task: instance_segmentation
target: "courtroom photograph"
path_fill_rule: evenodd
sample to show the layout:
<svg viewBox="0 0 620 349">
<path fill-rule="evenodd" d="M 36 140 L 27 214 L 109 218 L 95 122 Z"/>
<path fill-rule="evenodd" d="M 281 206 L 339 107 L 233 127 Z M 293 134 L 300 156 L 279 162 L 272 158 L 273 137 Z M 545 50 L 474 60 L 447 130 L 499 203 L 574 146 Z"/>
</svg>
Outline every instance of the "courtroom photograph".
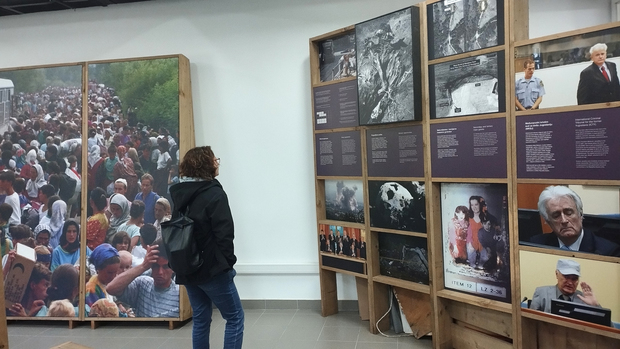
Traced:
<svg viewBox="0 0 620 349">
<path fill-rule="evenodd" d="M 620 257 L 620 188 L 616 186 L 570 185 L 562 185 L 521 183 L 517 185 L 518 193 L 518 225 L 520 245 L 547 249 L 571 253 L 578 252 L 586 254 L 603 256 Z"/>
<path fill-rule="evenodd" d="M 620 101 L 620 82 L 618 68 L 620 61 L 620 26 L 607 29 L 586 33 L 515 47 L 515 91 L 516 95 L 515 110 L 524 111 L 545 108 L 607 103 Z"/>
</svg>

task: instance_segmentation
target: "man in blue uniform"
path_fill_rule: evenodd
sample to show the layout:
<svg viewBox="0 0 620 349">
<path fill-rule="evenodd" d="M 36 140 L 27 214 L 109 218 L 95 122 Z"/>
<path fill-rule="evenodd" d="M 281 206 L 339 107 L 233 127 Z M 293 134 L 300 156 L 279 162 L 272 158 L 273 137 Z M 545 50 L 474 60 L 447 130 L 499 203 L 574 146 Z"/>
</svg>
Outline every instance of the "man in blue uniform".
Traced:
<svg viewBox="0 0 620 349">
<path fill-rule="evenodd" d="M 545 93 L 544 85 L 541 79 L 533 76 L 535 69 L 535 64 L 533 60 L 529 59 L 524 62 L 524 77 L 517 80 L 515 84 L 516 101 L 515 104 L 517 110 L 522 111 L 534 109 L 538 109 L 540 104 L 542 101 L 542 97 Z"/>
</svg>

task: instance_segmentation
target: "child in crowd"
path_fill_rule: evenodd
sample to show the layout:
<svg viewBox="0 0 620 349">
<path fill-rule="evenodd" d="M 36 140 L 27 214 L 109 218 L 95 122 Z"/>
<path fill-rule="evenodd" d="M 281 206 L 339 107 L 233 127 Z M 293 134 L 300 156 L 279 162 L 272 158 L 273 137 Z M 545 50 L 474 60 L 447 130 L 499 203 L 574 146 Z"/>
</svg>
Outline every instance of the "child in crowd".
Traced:
<svg viewBox="0 0 620 349">
<path fill-rule="evenodd" d="M 112 244 L 111 245 L 118 251 L 128 251 L 129 249 L 130 243 L 131 241 L 127 232 L 123 231 L 119 231 L 113 236 L 112 240 Z"/>
<path fill-rule="evenodd" d="M 58 300 L 51 302 L 47 315 L 49 317 L 72 317 L 76 315 L 74 307 L 70 301 L 66 299 Z"/>
</svg>

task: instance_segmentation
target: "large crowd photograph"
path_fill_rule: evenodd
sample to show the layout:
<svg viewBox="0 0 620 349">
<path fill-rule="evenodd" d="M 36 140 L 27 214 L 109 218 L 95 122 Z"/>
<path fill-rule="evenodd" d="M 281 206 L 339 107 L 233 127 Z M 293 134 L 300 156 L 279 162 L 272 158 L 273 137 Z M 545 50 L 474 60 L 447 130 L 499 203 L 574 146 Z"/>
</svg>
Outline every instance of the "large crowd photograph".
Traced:
<svg viewBox="0 0 620 349">
<path fill-rule="evenodd" d="M 505 302 L 510 302 L 510 274 L 509 231 L 507 199 L 507 186 L 503 184 L 471 184 L 441 183 L 441 210 L 444 269 L 445 275 L 444 279 L 445 287 L 478 295 L 484 297 Z"/>
<path fill-rule="evenodd" d="M 4 71 L 0 72 L 0 78 L 3 88 L 3 116 L 0 122 L 1 141 L 0 186 L 0 242 L 5 280 L 5 301 L 8 317 L 79 317 L 78 309 L 80 245 L 80 220 L 82 157 L 82 81 L 83 67 L 79 65 L 65 66 Z"/>
<path fill-rule="evenodd" d="M 161 223 L 171 218 L 170 186 L 178 182 L 179 140 L 179 71 L 177 58 L 163 58 L 92 64 L 88 66 L 88 189 L 87 249 L 91 252 L 84 299 L 91 317 L 150 317 L 179 318 L 179 287 L 176 283 L 161 242 Z"/>
<path fill-rule="evenodd" d="M 80 271 L 85 276 L 84 317 L 179 317 L 179 290 L 159 242 L 161 222 L 170 219 L 169 186 L 177 181 L 179 112 L 178 58 L 177 57 L 91 64 L 88 68 L 88 83 L 82 96 L 84 65 L 17 70 L 0 72 L 0 94 L 4 100 L 0 124 L 2 156 L 0 178 L 0 230 L 6 293 L 7 315 L 18 317 L 79 317 Z M 81 207 L 82 192 L 87 198 L 87 207 Z M 81 265 L 81 251 L 85 251 L 86 265 Z M 86 226 L 81 226 L 82 212 L 86 214 Z M 82 153 L 87 151 L 87 162 L 82 162 Z M 86 132 L 86 145 L 81 141 Z"/>
</svg>

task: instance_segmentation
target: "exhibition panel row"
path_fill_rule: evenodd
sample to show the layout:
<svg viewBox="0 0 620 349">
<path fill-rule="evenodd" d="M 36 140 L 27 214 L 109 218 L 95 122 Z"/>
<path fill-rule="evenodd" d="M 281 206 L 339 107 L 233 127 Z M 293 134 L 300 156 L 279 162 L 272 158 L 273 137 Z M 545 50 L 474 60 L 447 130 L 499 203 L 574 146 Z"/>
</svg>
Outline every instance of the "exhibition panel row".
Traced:
<svg viewBox="0 0 620 349">
<path fill-rule="evenodd" d="M 454 1 L 431 1 L 310 39 L 310 50 L 318 223 L 323 312 L 325 316 L 336 312 L 335 273 L 340 272 L 356 276 L 362 319 L 367 309 L 373 334 L 388 328 L 391 322 L 384 317 L 394 292 L 407 323 L 418 337 L 431 332 L 409 306 L 424 312 L 423 303 L 430 303 L 434 348 L 467 348 L 482 344 L 508 348 L 545 347 L 545 326 L 568 327 L 576 320 L 580 331 L 596 336 L 602 343 L 620 339 L 620 332 L 612 327 L 620 320 L 620 305 L 615 294 L 618 272 L 616 268 L 620 255 L 620 189 L 618 143 L 612 132 L 619 129 L 620 86 L 613 58 L 620 47 L 620 27 L 618 23 L 527 41 L 524 29 L 513 24 L 527 22 L 527 2 L 458 0 Z M 540 303 L 543 286 L 560 283 L 556 268 L 582 275 L 581 291 L 587 299 L 559 308 L 559 301 Z M 590 79 L 588 66 L 595 66 L 601 50 L 608 55 L 603 72 Z M 571 198 L 559 215 L 553 214 L 555 197 Z M 576 313 L 593 311 L 602 314 L 602 319 L 582 319 Z M 431 298 L 421 302 L 416 295 L 427 294 Z M 530 347 L 534 332 L 539 340 Z M 563 269 L 564 262 L 575 268 Z"/>
<path fill-rule="evenodd" d="M 91 320 L 156 320 L 179 321 L 191 317 L 191 311 L 184 288 L 176 284 L 162 250 L 157 263 L 146 265 L 145 256 L 161 238 L 160 223 L 170 218 L 171 211 L 168 187 L 176 181 L 179 158 L 194 145 L 192 102 L 188 59 L 181 55 L 164 56 L 4 69 L 0 70 L 0 129 L 2 133 L 2 191 L 6 193 L 0 216 L 5 295 L 4 302 L 9 319 L 47 320 L 52 319 Z"/>
</svg>

